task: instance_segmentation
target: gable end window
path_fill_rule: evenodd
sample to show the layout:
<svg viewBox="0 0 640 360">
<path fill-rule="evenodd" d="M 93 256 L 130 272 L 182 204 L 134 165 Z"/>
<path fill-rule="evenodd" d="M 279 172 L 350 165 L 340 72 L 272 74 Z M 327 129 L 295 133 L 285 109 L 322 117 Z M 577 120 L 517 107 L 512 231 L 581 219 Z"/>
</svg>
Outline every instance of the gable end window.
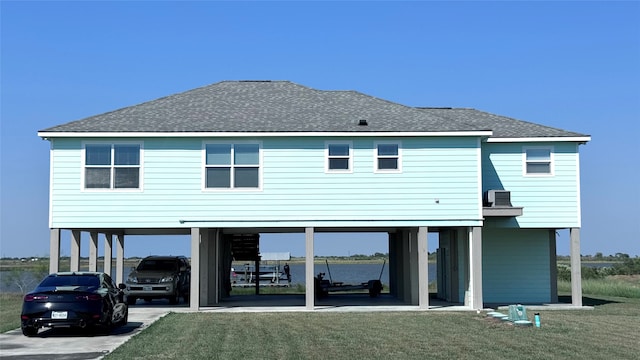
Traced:
<svg viewBox="0 0 640 360">
<path fill-rule="evenodd" d="M 531 176 L 548 176 L 553 175 L 553 151 L 552 147 L 531 147 L 527 148 L 524 148 L 523 154 L 524 160 L 524 175 Z"/>
<path fill-rule="evenodd" d="M 375 166 L 375 172 L 401 172 L 401 166 L 400 147 L 398 143 L 379 143 L 374 146 Z"/>
<path fill-rule="evenodd" d="M 140 189 L 140 176 L 141 168 L 140 164 L 141 152 L 141 144 L 109 144 L 101 143 L 99 144 L 85 144 L 84 177 L 84 189 Z"/>
<path fill-rule="evenodd" d="M 326 143 L 326 172 L 352 172 L 352 152 L 350 143 Z"/>
<path fill-rule="evenodd" d="M 205 144 L 205 189 L 256 189 L 260 188 L 260 145 L 251 143 L 231 144 Z"/>
</svg>

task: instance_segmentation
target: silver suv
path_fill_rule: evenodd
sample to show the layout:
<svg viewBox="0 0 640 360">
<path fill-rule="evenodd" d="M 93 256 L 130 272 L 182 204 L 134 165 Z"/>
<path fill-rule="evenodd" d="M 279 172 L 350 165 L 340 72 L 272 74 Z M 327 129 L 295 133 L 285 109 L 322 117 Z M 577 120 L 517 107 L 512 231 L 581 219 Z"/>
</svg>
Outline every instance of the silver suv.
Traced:
<svg viewBox="0 0 640 360">
<path fill-rule="evenodd" d="M 183 256 L 148 256 L 140 261 L 138 265 L 133 268 L 126 281 L 126 285 L 125 294 L 129 305 L 135 304 L 137 299 L 141 298 L 148 302 L 154 299 L 165 298 L 169 300 L 170 304 L 177 304 L 181 296 L 188 304 L 190 291 L 190 265 L 188 259 Z"/>
</svg>

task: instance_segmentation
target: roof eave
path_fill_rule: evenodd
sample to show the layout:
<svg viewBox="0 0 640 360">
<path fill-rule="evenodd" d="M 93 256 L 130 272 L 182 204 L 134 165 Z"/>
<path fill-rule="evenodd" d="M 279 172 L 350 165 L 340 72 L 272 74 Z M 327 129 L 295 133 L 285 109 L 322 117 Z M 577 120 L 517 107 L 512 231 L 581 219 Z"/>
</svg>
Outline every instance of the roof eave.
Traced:
<svg viewBox="0 0 640 360">
<path fill-rule="evenodd" d="M 135 138 L 178 137 L 182 138 L 191 137 L 451 137 L 455 136 L 474 137 L 491 137 L 492 131 L 483 131 L 453 131 L 431 132 L 378 132 L 374 131 L 368 132 L 67 132 L 45 131 L 38 132 L 38 136 L 44 139 L 57 138 Z"/>
<path fill-rule="evenodd" d="M 486 140 L 487 142 L 498 143 L 528 142 L 572 142 L 585 143 L 591 141 L 591 136 L 567 136 L 565 137 L 561 136 L 553 137 L 549 137 L 491 137 Z"/>
</svg>

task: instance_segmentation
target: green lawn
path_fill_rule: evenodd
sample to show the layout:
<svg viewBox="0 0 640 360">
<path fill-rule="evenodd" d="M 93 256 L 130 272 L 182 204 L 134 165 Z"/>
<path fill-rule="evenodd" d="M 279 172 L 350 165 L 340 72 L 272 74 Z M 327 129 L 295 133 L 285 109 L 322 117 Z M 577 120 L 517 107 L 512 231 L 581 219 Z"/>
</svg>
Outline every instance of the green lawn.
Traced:
<svg viewBox="0 0 640 360">
<path fill-rule="evenodd" d="M 0 333 L 15 329 L 20 327 L 20 317 L 22 306 L 23 295 L 18 293 L 0 293 Z"/>
<path fill-rule="evenodd" d="M 636 359 L 640 351 L 640 298 L 615 297 L 604 295 L 585 295 L 584 304 L 594 306 L 594 310 L 568 311 L 541 311 L 542 328 L 516 328 L 508 324 L 495 322 L 476 312 L 388 312 L 358 313 L 318 312 L 282 313 L 172 313 L 153 324 L 107 356 L 105 360 L 133 359 L 409 359 Z M 0 332 L 18 328 L 22 295 L 17 294 L 0 294 Z M 630 280 L 632 286 L 638 282 L 635 278 Z M 533 312 L 529 311 L 529 319 L 533 318 Z"/>
<path fill-rule="evenodd" d="M 495 322 L 473 312 L 434 312 L 314 313 L 172 313 L 158 321 L 107 356 L 106 360 L 129 359 L 396 359 L 551 359 L 636 359 L 640 351 L 640 298 L 585 298 L 586 304 L 595 304 L 595 310 L 573 311 L 541 311 L 542 328 L 517 328 L 504 323 Z"/>
</svg>

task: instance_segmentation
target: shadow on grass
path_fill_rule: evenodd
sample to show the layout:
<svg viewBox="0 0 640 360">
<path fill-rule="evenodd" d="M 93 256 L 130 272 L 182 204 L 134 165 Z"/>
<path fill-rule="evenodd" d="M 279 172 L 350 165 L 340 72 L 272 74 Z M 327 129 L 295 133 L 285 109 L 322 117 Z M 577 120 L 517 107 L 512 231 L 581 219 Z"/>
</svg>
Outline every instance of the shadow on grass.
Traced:
<svg viewBox="0 0 640 360">
<path fill-rule="evenodd" d="M 582 296 L 582 301 L 584 306 L 599 306 L 608 304 L 619 303 L 618 301 L 608 300 L 596 298 L 586 297 Z M 558 302 L 560 303 L 564 303 L 571 304 L 572 300 L 571 296 L 558 296 Z"/>
</svg>

